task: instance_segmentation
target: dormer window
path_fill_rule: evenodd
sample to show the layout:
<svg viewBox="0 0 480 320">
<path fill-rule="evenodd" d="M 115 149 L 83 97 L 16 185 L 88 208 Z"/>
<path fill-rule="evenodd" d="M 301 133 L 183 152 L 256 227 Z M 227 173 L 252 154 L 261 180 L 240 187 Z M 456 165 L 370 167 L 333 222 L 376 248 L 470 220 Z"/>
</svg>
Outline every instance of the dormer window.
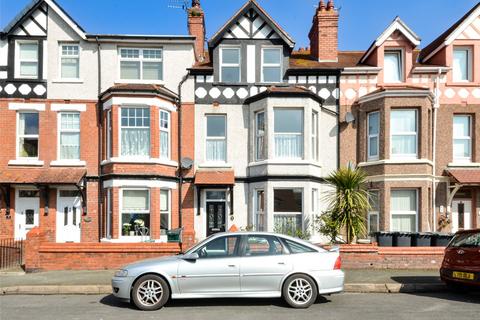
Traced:
<svg viewBox="0 0 480 320">
<path fill-rule="evenodd" d="M 402 50 L 386 50 L 384 53 L 384 83 L 397 83 L 403 81 L 403 73 Z"/>
<path fill-rule="evenodd" d="M 119 53 L 120 55 L 120 80 L 136 80 L 159 81 L 163 80 L 163 50 L 159 48 L 155 49 L 121 48 Z"/>
<path fill-rule="evenodd" d="M 454 47 L 453 52 L 453 82 L 467 82 L 472 81 L 472 59 L 471 48 L 465 47 Z"/>
<path fill-rule="evenodd" d="M 17 41 L 17 60 L 16 70 L 15 74 L 16 78 L 38 78 L 38 41 Z"/>
<path fill-rule="evenodd" d="M 281 57 L 281 48 L 262 48 L 262 82 L 270 83 L 281 82 L 282 78 Z"/>
<path fill-rule="evenodd" d="M 220 48 L 220 56 L 221 82 L 236 83 L 240 82 L 240 48 L 234 48 L 231 47 L 227 48 Z"/>
</svg>

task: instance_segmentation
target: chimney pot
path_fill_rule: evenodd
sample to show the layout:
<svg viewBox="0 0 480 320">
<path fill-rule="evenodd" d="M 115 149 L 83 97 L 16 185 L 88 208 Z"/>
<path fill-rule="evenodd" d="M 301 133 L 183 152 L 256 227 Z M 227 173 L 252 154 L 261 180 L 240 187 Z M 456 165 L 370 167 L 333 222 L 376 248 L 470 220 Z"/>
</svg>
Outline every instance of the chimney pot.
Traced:
<svg viewBox="0 0 480 320">
<path fill-rule="evenodd" d="M 319 5 L 319 7 L 318 7 L 320 11 L 325 11 L 326 8 L 324 0 L 320 0 Z"/>
<path fill-rule="evenodd" d="M 330 11 L 334 9 L 334 2 L 333 0 L 329 0 L 327 4 L 327 11 Z"/>
</svg>

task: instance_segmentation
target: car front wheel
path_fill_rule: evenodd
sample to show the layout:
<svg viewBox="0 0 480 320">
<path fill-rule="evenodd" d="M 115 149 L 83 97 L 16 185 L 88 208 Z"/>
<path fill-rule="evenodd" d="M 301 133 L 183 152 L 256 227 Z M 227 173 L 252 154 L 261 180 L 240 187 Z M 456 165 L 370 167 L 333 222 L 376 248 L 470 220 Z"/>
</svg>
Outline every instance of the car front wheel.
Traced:
<svg viewBox="0 0 480 320">
<path fill-rule="evenodd" d="M 318 291 L 315 283 L 309 276 L 303 275 L 293 275 L 286 280 L 284 284 L 282 292 L 285 300 L 291 307 L 298 308 L 307 308 L 313 304 L 316 300 L 318 295 Z"/>
<path fill-rule="evenodd" d="M 135 284 L 132 291 L 132 299 L 136 307 L 142 310 L 150 311 L 159 309 L 165 305 L 168 300 L 170 295 L 170 291 L 168 285 L 164 279 L 158 276 L 154 275 L 145 275 L 138 279 Z"/>
</svg>

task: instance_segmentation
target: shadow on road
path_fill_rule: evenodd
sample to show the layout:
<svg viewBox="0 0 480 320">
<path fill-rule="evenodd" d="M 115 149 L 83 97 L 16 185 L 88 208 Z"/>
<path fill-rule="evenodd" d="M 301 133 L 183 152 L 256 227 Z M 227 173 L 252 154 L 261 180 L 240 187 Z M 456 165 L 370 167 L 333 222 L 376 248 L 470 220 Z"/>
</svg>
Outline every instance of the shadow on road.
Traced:
<svg viewBox="0 0 480 320">
<path fill-rule="evenodd" d="M 397 283 L 404 284 L 434 284 L 441 284 L 442 282 L 439 276 L 393 276 L 389 278 Z"/>
<path fill-rule="evenodd" d="M 171 300 L 164 306 L 167 308 L 212 307 L 219 306 L 217 307 L 234 306 L 269 306 L 290 308 L 282 299 L 264 298 L 211 298 L 209 299 L 185 299 Z M 117 299 L 112 295 L 104 296 L 100 301 L 100 303 L 107 306 L 119 308 L 136 309 L 132 304 Z M 315 304 L 323 304 L 331 301 L 323 296 L 319 296 Z"/>
<path fill-rule="evenodd" d="M 474 291 L 467 290 L 463 292 L 455 292 L 449 290 L 442 292 L 435 292 L 413 293 L 409 294 L 422 297 L 427 297 L 451 301 L 469 303 L 476 304 L 480 304 L 480 290 L 472 290 Z"/>
</svg>

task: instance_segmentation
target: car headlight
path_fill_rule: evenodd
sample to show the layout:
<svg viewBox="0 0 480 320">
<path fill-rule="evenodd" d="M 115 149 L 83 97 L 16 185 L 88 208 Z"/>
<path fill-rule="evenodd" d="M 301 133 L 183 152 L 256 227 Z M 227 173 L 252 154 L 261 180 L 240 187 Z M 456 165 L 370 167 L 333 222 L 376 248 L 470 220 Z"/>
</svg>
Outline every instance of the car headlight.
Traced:
<svg viewBox="0 0 480 320">
<path fill-rule="evenodd" d="M 116 277 L 124 277 L 128 276 L 128 271 L 126 270 L 120 269 L 122 270 L 117 270 L 114 275 Z"/>
</svg>

